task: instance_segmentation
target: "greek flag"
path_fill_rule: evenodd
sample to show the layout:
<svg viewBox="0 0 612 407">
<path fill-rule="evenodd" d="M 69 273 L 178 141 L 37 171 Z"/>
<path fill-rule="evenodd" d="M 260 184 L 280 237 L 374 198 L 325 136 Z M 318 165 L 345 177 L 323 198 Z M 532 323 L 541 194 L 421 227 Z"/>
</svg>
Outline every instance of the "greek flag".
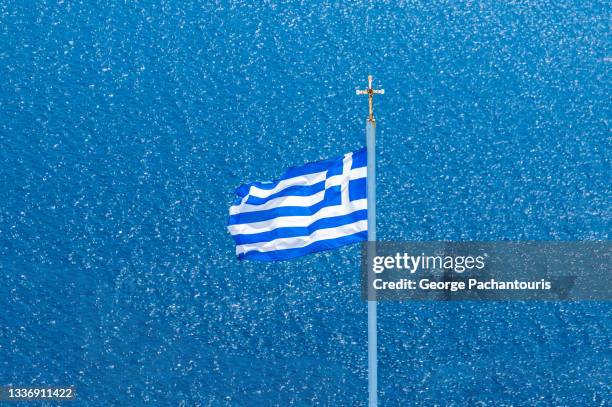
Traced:
<svg viewBox="0 0 612 407">
<path fill-rule="evenodd" d="M 367 240 L 367 204 L 366 193 L 367 155 L 365 148 L 335 158 L 290 168 L 277 180 L 270 182 L 257 182 L 243 185 L 236 190 L 237 198 L 234 205 L 230 206 L 228 228 L 236 244 L 236 254 L 239 259 L 248 259 L 268 261 L 285 260 L 324 250 L 336 248 L 347 244 Z"/>
</svg>

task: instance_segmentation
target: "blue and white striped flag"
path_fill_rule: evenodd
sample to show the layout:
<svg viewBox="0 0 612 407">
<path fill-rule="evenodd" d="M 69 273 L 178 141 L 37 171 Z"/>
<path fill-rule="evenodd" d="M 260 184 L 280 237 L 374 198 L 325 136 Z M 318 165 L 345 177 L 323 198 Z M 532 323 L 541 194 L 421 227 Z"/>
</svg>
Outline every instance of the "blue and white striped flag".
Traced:
<svg viewBox="0 0 612 407">
<path fill-rule="evenodd" d="M 278 180 L 270 182 L 257 182 L 243 185 L 236 190 L 237 200 L 230 208 L 228 228 L 236 243 L 237 258 L 270 261 L 284 260 L 361 241 L 367 240 L 367 205 L 366 192 L 367 156 L 365 148 L 343 156 L 288 169 Z"/>
</svg>

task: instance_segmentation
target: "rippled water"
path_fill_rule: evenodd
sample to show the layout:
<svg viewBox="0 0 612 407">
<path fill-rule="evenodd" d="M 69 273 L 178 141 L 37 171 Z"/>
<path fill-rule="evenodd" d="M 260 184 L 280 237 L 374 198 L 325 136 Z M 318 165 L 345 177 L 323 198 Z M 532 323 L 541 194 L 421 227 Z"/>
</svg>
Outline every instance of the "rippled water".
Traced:
<svg viewBox="0 0 612 407">
<path fill-rule="evenodd" d="M 363 146 L 367 100 L 354 94 L 371 72 L 387 93 L 376 101 L 379 142 L 378 190 L 379 238 L 387 240 L 608 240 L 611 228 L 609 3 L 603 2 L 355 2 L 348 4 L 325 2 L 94 2 L 1 0 L 0 6 L 0 385 L 75 385 L 82 405 L 281 405 L 298 404 L 363 405 L 367 399 L 366 306 L 359 298 L 359 249 L 355 246 L 276 264 L 237 262 L 225 223 L 234 188 L 244 182 L 273 179 L 289 166 L 341 154 Z M 379 305 L 379 379 L 381 404 L 494 405 L 603 405 L 610 402 L 610 305 L 593 303 L 387 303 Z"/>
</svg>

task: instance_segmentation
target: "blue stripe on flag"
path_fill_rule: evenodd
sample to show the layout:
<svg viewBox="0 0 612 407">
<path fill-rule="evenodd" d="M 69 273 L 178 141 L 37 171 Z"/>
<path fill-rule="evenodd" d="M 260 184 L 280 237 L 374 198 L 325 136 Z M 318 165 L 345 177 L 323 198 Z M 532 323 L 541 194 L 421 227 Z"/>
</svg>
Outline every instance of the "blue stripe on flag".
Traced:
<svg viewBox="0 0 612 407">
<path fill-rule="evenodd" d="M 321 209 L 328 206 L 339 205 L 341 204 L 341 193 L 340 186 L 336 186 L 326 190 L 324 199 L 318 203 L 308 207 L 283 206 L 271 209 L 261 211 L 247 212 L 231 215 L 229 219 L 228 225 L 252 223 L 268 220 L 283 216 L 309 216 L 313 215 Z"/>
</svg>

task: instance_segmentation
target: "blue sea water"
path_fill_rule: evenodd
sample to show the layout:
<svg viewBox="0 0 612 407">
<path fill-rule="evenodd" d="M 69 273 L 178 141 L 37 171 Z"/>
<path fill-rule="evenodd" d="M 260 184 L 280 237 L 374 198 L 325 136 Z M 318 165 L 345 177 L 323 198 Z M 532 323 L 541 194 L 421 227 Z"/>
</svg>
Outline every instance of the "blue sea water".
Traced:
<svg viewBox="0 0 612 407">
<path fill-rule="evenodd" d="M 610 108 L 610 3 L 601 1 L 471 1 L 343 2 L 32 1 L 0 0 L 0 386 L 76 385 L 78 405 L 104 406 L 171 405 L 364 405 L 367 399 L 366 304 L 360 300 L 358 246 L 273 264 L 237 261 L 225 224 L 234 189 L 244 182 L 273 179 L 289 166 L 338 155 L 363 146 L 367 100 L 354 94 L 371 72 L 386 93 L 375 101 L 378 128 L 378 237 L 384 240 L 608 240 L 612 226 Z M 379 305 L 379 381 L 381 405 L 609 405 L 612 368 L 610 305 L 606 303 L 403 303 Z"/>
</svg>

